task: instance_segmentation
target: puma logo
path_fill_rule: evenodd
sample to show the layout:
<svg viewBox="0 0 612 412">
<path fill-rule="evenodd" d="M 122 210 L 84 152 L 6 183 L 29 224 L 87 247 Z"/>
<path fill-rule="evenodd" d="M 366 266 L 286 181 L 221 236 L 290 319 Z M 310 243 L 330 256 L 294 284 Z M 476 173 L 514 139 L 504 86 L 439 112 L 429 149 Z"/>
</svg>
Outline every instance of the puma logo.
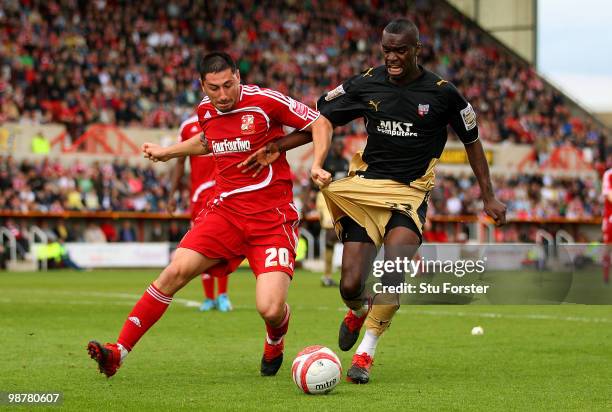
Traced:
<svg viewBox="0 0 612 412">
<path fill-rule="evenodd" d="M 371 100 L 367 103 L 377 112 L 378 111 L 378 107 L 380 103 L 380 101 L 376 102 L 376 101 Z"/>
<path fill-rule="evenodd" d="M 374 69 L 373 67 L 370 67 L 367 71 L 363 73 L 362 77 L 371 77 L 373 76 L 372 73 Z"/>
</svg>

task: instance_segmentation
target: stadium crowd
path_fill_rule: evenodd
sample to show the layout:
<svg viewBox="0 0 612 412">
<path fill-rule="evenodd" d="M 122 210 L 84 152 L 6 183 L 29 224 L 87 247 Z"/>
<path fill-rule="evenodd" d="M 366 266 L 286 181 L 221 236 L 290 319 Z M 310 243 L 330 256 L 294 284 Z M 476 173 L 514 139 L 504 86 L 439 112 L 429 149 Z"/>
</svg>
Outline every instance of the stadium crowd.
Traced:
<svg viewBox="0 0 612 412">
<path fill-rule="evenodd" d="M 47 159 L 36 161 L 25 160 L 18 162 L 8 156 L 0 158 L 0 210 L 57 212 L 68 211 L 114 211 L 165 212 L 170 185 L 170 174 L 151 166 L 130 165 L 127 160 L 87 164 L 77 160 L 67 168 L 59 162 Z M 554 178 L 546 176 L 525 176 L 509 178 L 495 177 L 494 182 L 497 196 L 507 204 L 509 218 L 548 218 L 552 217 L 587 218 L 601 216 L 602 208 L 599 183 L 590 180 L 573 178 Z M 446 176 L 438 173 L 436 186 L 431 193 L 430 213 L 434 215 L 474 215 L 481 210 L 478 186 L 473 176 Z M 297 205 L 306 218 L 316 212 L 316 191 L 306 174 L 296 174 L 293 179 Z M 188 179 L 185 179 L 185 187 L 177 196 L 177 212 L 187 212 L 189 208 L 189 198 Z"/>
<path fill-rule="evenodd" d="M 17 163 L 12 156 L 0 158 L 0 210 L 57 212 L 66 211 L 119 211 L 164 212 L 166 208 L 170 183 L 168 173 L 158 172 L 150 165 L 144 166 L 130 166 L 127 160 L 104 163 L 97 162 L 87 165 L 78 160 L 66 168 L 59 160 L 52 161 L 48 159 L 32 162 L 25 160 Z M 178 198 L 177 208 L 179 212 L 189 210 L 189 193 L 187 189 Z"/>
<path fill-rule="evenodd" d="M 455 83 L 477 110 L 482 138 L 489 141 L 508 141 L 534 144 L 538 151 L 538 160 L 543 161 L 555 146 L 569 142 L 587 150 L 591 159 L 603 159 L 604 132 L 587 116 L 574 115 L 564 97 L 544 83 L 531 67 L 510 53 L 443 3 L 431 1 L 399 2 L 372 0 L 321 2 L 231 0 L 223 2 L 176 0 L 171 2 L 80 1 L 7 0 L 0 5 L 0 121 L 43 122 L 63 122 L 72 137 L 79 136 L 88 123 L 99 122 L 156 127 L 177 127 L 202 97 L 195 69 L 197 58 L 204 50 L 227 49 L 237 58 L 244 81 L 272 87 L 313 105 L 320 94 L 367 67 L 380 64 L 379 31 L 390 16 L 401 14 L 412 18 L 419 27 L 424 48 L 419 60 L 422 64 Z M 363 132 L 363 125 L 355 122 L 346 133 Z"/>
</svg>

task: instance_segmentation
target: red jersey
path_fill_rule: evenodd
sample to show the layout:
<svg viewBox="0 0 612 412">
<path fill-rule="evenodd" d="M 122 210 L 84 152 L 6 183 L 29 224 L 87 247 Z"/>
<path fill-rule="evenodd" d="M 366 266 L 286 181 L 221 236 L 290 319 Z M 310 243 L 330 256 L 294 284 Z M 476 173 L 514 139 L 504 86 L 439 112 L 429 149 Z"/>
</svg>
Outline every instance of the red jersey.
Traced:
<svg viewBox="0 0 612 412">
<path fill-rule="evenodd" d="M 276 91 L 252 85 L 241 85 L 238 102 L 230 112 L 220 112 L 211 103 L 208 97 L 204 98 L 197 109 L 198 118 L 216 161 L 217 168 L 215 204 L 223 204 L 239 213 L 250 214 L 256 213 L 285 205 L 293 200 L 291 176 L 285 153 L 281 154 L 280 158 L 265 169 L 255 179 L 248 173 L 243 173 L 236 167 L 251 154 L 271 141 L 276 140 L 285 135 L 283 129 L 284 125 L 301 130 L 305 128 L 318 118 L 319 113 L 305 105 Z"/>
<path fill-rule="evenodd" d="M 612 169 L 607 169 L 603 176 L 602 187 L 602 194 L 604 198 L 604 217 L 608 217 L 612 216 L 612 203 L 608 198 L 609 194 L 612 193 Z"/>
<path fill-rule="evenodd" d="M 190 156 L 191 180 L 191 202 L 195 203 L 199 201 L 203 192 L 215 186 L 216 165 L 213 156 L 207 155 L 203 156 Z M 182 123 L 179 130 L 180 134 L 180 142 L 184 141 L 201 134 L 202 130 L 199 123 L 197 115 L 193 115 Z"/>
</svg>

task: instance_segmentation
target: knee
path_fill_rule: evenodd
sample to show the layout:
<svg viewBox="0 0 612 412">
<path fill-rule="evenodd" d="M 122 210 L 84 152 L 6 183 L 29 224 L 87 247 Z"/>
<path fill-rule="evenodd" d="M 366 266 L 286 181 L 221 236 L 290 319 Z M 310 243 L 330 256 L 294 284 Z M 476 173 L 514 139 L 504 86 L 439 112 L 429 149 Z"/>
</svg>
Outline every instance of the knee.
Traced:
<svg viewBox="0 0 612 412">
<path fill-rule="evenodd" d="M 166 267 L 157 280 L 156 285 L 163 293 L 172 294 L 176 293 L 180 289 L 188 283 L 191 278 L 191 274 L 185 266 L 176 261 L 172 261 L 169 266 Z"/>
<path fill-rule="evenodd" d="M 285 302 L 279 301 L 269 301 L 257 303 L 257 309 L 260 315 L 266 322 L 270 324 L 274 324 L 278 323 L 282 321 L 285 314 Z"/>
<path fill-rule="evenodd" d="M 360 269 L 357 265 L 350 263 L 342 263 L 342 274 L 340 284 L 340 291 L 341 295 L 344 299 L 351 300 L 361 297 L 362 289 L 361 274 Z"/>
</svg>

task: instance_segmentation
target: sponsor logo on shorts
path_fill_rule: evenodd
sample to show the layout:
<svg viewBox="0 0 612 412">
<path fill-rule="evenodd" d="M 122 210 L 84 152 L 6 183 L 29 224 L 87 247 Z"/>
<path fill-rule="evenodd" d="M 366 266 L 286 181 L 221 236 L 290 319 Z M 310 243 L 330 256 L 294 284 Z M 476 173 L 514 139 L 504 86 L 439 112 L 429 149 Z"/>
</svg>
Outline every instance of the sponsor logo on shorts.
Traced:
<svg viewBox="0 0 612 412">
<path fill-rule="evenodd" d="M 242 140 L 240 137 L 235 139 L 225 139 L 222 141 L 218 141 L 212 142 L 213 153 L 218 154 L 232 153 L 241 152 L 247 152 L 251 150 L 251 142 L 248 140 Z"/>
<path fill-rule="evenodd" d="M 392 136 L 411 137 L 417 137 L 418 133 L 411 131 L 412 123 L 404 122 L 391 121 L 387 121 L 381 120 L 379 126 L 377 126 L 377 132 Z"/>
</svg>

